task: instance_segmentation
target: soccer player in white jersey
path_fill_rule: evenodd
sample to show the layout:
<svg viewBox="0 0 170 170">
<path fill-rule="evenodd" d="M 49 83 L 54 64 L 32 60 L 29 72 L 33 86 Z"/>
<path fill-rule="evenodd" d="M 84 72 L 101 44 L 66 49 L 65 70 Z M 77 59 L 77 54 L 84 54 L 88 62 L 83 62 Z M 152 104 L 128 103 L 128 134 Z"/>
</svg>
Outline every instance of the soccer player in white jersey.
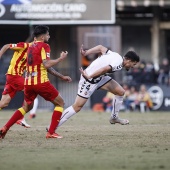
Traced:
<svg viewBox="0 0 170 170">
<path fill-rule="evenodd" d="M 80 69 L 81 75 L 78 87 L 78 91 L 77 96 L 73 105 L 64 110 L 62 117 L 58 126 L 60 126 L 72 116 L 81 110 L 82 108 L 90 97 L 94 92 L 96 90 L 100 88 L 101 89 L 106 90 L 114 94 L 115 96 L 113 100 L 113 107 L 110 119 L 110 123 L 113 124 L 118 123 L 124 125 L 125 125 L 129 124 L 129 120 L 119 118 L 118 114 L 120 109 L 120 107 L 123 101 L 123 98 L 125 91 L 121 85 L 114 80 L 109 76 L 108 77 L 107 73 L 112 73 L 116 71 L 118 71 L 124 68 L 127 70 L 134 67 L 140 60 L 139 56 L 133 51 L 129 51 L 125 54 L 124 58 L 117 53 L 107 49 L 107 48 L 101 45 L 97 46 L 92 48 L 88 50 L 84 50 L 82 45 L 80 51 L 81 55 L 85 55 L 84 56 L 96 53 L 100 53 L 101 55 L 95 60 L 84 70 L 82 68 Z"/>
</svg>

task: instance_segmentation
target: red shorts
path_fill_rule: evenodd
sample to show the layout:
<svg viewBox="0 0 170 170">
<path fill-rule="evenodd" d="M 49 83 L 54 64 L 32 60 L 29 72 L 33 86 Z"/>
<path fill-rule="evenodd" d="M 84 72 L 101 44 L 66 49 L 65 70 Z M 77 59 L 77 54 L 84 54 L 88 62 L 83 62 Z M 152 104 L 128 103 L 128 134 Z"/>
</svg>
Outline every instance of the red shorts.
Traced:
<svg viewBox="0 0 170 170">
<path fill-rule="evenodd" d="M 3 93 L 1 94 L 4 95 L 9 94 L 12 99 L 18 91 L 20 91 L 24 90 L 24 77 L 17 75 L 11 75 L 7 74 L 6 77 L 6 82 Z"/>
<path fill-rule="evenodd" d="M 33 103 L 34 99 L 39 95 L 45 99 L 45 100 L 50 101 L 54 101 L 54 100 L 58 95 L 59 93 L 57 89 L 48 81 L 48 82 L 43 83 L 35 85 L 25 85 L 24 88 L 24 97 L 25 101 L 29 104 Z"/>
</svg>

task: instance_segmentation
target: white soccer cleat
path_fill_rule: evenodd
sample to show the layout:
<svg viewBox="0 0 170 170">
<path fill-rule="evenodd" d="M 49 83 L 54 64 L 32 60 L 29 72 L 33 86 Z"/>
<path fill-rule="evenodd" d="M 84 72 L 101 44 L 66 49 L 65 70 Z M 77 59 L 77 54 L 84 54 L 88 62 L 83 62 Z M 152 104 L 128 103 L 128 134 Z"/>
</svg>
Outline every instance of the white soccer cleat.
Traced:
<svg viewBox="0 0 170 170">
<path fill-rule="evenodd" d="M 110 119 L 110 123 L 113 124 L 114 124 L 118 123 L 122 125 L 126 125 L 129 124 L 129 120 L 126 119 L 114 118 L 111 117 Z"/>
<path fill-rule="evenodd" d="M 30 125 L 26 123 L 25 119 L 20 119 L 22 120 L 19 120 L 15 123 L 22 126 L 26 128 L 30 128 L 31 126 Z"/>
</svg>

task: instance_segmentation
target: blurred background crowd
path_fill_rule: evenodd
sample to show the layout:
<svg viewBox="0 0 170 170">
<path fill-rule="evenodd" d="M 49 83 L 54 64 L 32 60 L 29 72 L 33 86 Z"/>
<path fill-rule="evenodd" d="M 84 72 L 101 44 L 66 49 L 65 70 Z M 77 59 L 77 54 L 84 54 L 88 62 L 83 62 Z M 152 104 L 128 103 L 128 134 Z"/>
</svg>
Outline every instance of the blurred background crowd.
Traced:
<svg viewBox="0 0 170 170">
<path fill-rule="evenodd" d="M 161 85 L 165 85 L 169 86 L 170 80 L 170 67 L 169 62 L 167 58 L 163 58 L 162 61 L 162 62 L 159 67 L 159 70 L 156 71 L 152 62 L 140 61 L 140 63 L 133 69 L 126 73 L 127 74 L 123 77 L 123 81 L 125 84 L 125 82 L 129 85 L 134 85 L 143 84 L 141 83 L 148 85 L 157 84 Z"/>
</svg>

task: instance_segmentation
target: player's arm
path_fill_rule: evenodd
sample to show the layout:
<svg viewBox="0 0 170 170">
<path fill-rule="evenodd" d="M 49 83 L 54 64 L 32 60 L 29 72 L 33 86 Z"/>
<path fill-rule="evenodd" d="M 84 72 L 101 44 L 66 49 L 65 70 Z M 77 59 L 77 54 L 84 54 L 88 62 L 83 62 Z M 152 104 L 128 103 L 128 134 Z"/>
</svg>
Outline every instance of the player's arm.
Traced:
<svg viewBox="0 0 170 170">
<path fill-rule="evenodd" d="M 112 69 L 111 66 L 108 65 L 108 66 L 103 67 L 98 70 L 95 71 L 95 72 L 90 75 L 87 74 L 86 71 L 81 68 L 80 69 L 81 74 L 87 79 L 95 78 L 105 74 L 105 73 L 109 73 L 111 70 Z"/>
<path fill-rule="evenodd" d="M 63 52 L 63 50 L 60 54 L 60 57 L 57 59 L 53 60 L 49 59 L 51 60 L 43 60 L 43 64 L 45 68 L 49 68 L 57 64 L 62 61 L 67 57 L 68 53 L 67 51 Z"/>
<path fill-rule="evenodd" d="M 28 47 L 30 43 L 22 42 L 20 42 L 16 44 L 10 44 L 10 49 L 16 51 L 23 50 L 27 48 L 28 48 Z"/>
<path fill-rule="evenodd" d="M 86 56 L 92 54 L 101 53 L 102 55 L 107 53 L 108 49 L 105 47 L 101 45 L 96 46 L 90 49 L 86 50 L 83 49 L 83 44 L 80 49 L 80 51 L 81 55 Z"/>
<path fill-rule="evenodd" d="M 10 44 L 7 44 L 3 46 L 0 51 L 0 59 L 4 53 L 10 48 Z"/>
<path fill-rule="evenodd" d="M 73 81 L 72 80 L 69 76 L 65 76 L 56 71 L 53 67 L 49 67 L 51 68 L 47 68 L 47 70 L 48 72 L 56 77 L 60 78 L 62 80 L 69 82 Z"/>
</svg>

